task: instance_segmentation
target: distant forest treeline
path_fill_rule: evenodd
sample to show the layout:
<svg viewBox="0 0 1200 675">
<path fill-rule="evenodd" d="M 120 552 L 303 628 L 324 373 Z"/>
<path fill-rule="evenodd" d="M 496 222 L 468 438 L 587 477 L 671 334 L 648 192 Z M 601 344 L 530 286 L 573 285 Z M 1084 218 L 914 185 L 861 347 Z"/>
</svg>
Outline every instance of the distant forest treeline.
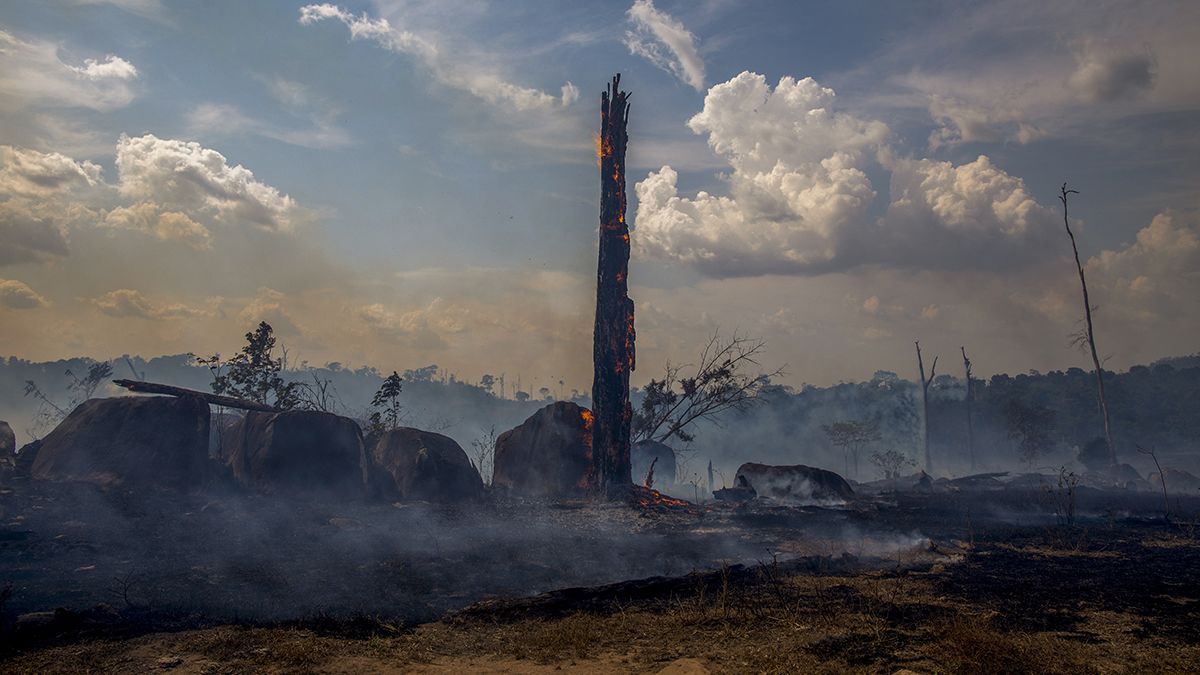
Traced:
<svg viewBox="0 0 1200 675">
<path fill-rule="evenodd" d="M 867 460 L 872 452 L 892 449 L 918 460 L 920 419 L 920 385 L 883 370 L 869 381 L 796 389 L 778 385 L 767 386 L 760 402 L 743 412 L 730 412 L 696 427 L 695 440 L 681 454 L 680 482 L 698 479 L 711 459 L 719 476 L 731 477 L 738 464 L 747 461 L 784 464 L 804 463 L 843 472 L 845 464 L 842 452 L 829 441 L 823 426 L 850 420 L 878 424 L 879 438 L 864 449 L 858 480 L 871 480 L 880 474 Z M 1092 373 L 1076 368 L 1061 371 L 996 376 L 973 380 L 972 420 L 976 470 L 1021 470 L 1072 464 L 1078 452 L 1103 435 Z M 1169 466 L 1195 471 L 1200 456 L 1200 355 L 1164 359 L 1120 373 L 1105 371 L 1114 435 L 1121 458 L 1147 473 L 1149 460 L 1136 452 L 1135 445 L 1154 448 Z M 483 384 L 466 383 L 432 366 L 402 371 L 404 424 L 448 434 L 466 448 L 493 429 L 497 434 L 518 424 L 559 392 L 543 391 L 502 399 L 495 379 L 484 378 Z M 22 444 L 35 434 L 39 401 L 25 395 L 25 382 L 32 380 L 49 396 L 67 399 L 68 371 L 83 373 L 93 361 L 81 359 L 36 363 L 12 357 L 0 360 L 0 419 L 10 421 Z M 941 374 L 932 382 L 929 427 L 932 453 L 938 473 L 962 475 L 972 470 L 967 448 L 965 380 Z M 302 381 L 327 380 L 335 394 L 336 412 L 361 419 L 368 415 L 371 398 L 387 374 L 372 368 L 352 369 L 332 364 L 288 370 L 287 377 Z M 154 358 L 126 357 L 111 361 L 114 377 L 142 379 L 207 390 L 213 377 L 187 354 Z M 97 396 L 126 393 L 110 385 L 95 392 Z M 574 400 L 586 406 L 587 398 L 576 394 Z"/>
</svg>

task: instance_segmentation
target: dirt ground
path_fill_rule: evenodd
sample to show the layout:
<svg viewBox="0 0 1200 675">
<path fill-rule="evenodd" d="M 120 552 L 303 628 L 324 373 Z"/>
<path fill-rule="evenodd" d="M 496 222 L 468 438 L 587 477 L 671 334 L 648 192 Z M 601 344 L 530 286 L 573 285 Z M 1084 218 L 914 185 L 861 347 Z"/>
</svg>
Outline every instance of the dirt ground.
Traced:
<svg viewBox="0 0 1200 675">
<path fill-rule="evenodd" d="M 4 672 L 139 672 L 222 673 L 250 672 L 580 673 L 901 672 L 1200 672 L 1200 526 L 1180 514 L 1166 524 L 1152 499 L 1100 491 L 1078 494 L 1069 521 L 1037 493 L 893 495 L 838 510 L 720 506 L 704 512 L 642 512 L 574 504 L 489 505 L 512 518 L 546 517 L 562 536 L 521 540 L 540 547 L 520 555 L 501 552 L 523 544 L 495 539 L 462 549 L 443 540 L 441 550 L 396 547 L 358 561 L 357 573 L 403 558 L 415 579 L 397 573 L 387 584 L 422 583 L 404 592 L 423 608 L 439 608 L 439 618 L 405 612 L 336 611 L 277 617 L 208 615 L 194 609 L 237 600 L 237 589 L 201 590 L 188 612 L 189 594 L 171 583 L 111 589 L 103 605 L 88 604 L 103 593 L 86 583 L 60 589 L 82 558 L 53 557 L 62 494 L 29 503 L 44 507 L 7 515 L 0 548 L 0 574 L 18 578 L 5 602 Z M 283 546 L 291 531 L 269 535 L 266 560 L 284 572 L 278 558 L 306 548 Z M 159 577 L 168 579 L 194 537 L 181 533 L 183 552 L 160 548 Z M 93 539 L 84 553 L 113 565 L 121 560 Z M 363 510 L 336 516 L 356 519 L 369 534 L 384 528 Z M 341 579 L 332 584 L 343 592 L 360 592 L 382 582 L 373 576 L 369 584 Z M 178 516 L 144 512 L 138 525 L 177 523 Z M 387 507 L 389 527 L 417 528 L 418 521 L 392 518 L 403 508 Z M 522 583 L 511 570 L 538 569 L 543 577 Z M 557 546 L 577 546 L 539 564 L 536 557 Z M 466 529 L 464 522 L 437 515 L 431 522 Z M 339 564 L 311 555 L 296 566 Z M 435 567 L 446 578 L 432 587 L 425 581 Z M 606 576 L 591 568 L 624 560 Z M 618 546 L 617 556 L 596 557 L 605 546 Z M 1177 504 L 1180 513 L 1200 512 L 1191 502 Z M 7 494 L 9 510 L 28 501 Z M 57 564 L 56 571 L 36 572 L 40 563 Z M 305 510 L 301 523 L 323 522 Z M 296 593 L 299 581 L 280 581 Z M 328 578 L 332 567 L 310 572 Z M 136 597 L 124 603 L 121 590 Z"/>
</svg>

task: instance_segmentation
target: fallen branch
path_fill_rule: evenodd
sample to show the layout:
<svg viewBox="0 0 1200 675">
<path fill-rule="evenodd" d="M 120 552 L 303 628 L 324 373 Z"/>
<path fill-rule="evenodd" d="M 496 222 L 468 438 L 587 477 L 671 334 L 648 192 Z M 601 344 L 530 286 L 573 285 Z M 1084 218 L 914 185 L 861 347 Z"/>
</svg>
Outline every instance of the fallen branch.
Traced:
<svg viewBox="0 0 1200 675">
<path fill-rule="evenodd" d="M 117 379 L 112 382 L 130 391 L 138 393 L 157 394 L 181 397 L 199 397 L 211 405 L 253 411 L 273 413 L 282 411 L 275 407 L 249 400 L 209 393 L 175 386 L 149 382 L 121 379 Z"/>
</svg>

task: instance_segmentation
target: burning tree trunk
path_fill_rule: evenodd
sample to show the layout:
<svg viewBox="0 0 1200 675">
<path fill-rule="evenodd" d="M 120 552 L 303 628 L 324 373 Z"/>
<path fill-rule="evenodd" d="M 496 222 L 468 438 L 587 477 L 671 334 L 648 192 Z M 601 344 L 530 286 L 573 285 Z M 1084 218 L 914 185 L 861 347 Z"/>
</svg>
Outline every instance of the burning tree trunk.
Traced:
<svg viewBox="0 0 1200 675">
<path fill-rule="evenodd" d="M 627 92 L 619 90 L 620 78 L 617 74 L 602 97 L 600 134 L 597 140 L 600 169 L 601 187 L 597 295 L 594 335 L 594 373 L 592 399 L 595 418 L 593 436 L 593 482 L 596 489 L 606 496 L 615 496 L 632 486 L 630 435 L 632 411 L 629 399 L 629 377 L 635 365 L 634 344 L 634 306 L 628 295 L 627 277 L 630 252 L 630 236 L 626 220 L 625 161 L 629 105 Z"/>
<path fill-rule="evenodd" d="M 966 381 L 965 406 L 967 429 L 967 447 L 970 460 L 971 471 L 974 471 L 976 467 L 976 462 L 973 444 L 972 395 L 973 394 L 972 371 L 972 364 L 965 352 L 965 347 L 959 347 L 962 353 L 964 365 Z"/>
<path fill-rule="evenodd" d="M 928 422 L 929 414 L 928 389 L 936 374 L 937 356 L 933 360 L 929 376 L 926 379 L 921 350 L 918 342 L 915 342 L 922 388 L 922 413 L 921 436 L 924 458 L 924 471 L 932 476 L 933 470 L 929 439 L 929 426 Z"/>
</svg>

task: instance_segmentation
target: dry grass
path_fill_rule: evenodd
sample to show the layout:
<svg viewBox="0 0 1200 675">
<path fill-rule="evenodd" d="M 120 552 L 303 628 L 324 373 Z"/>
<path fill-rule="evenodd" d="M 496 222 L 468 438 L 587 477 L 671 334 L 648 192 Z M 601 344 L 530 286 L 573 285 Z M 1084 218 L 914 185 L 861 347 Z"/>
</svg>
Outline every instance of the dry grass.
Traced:
<svg viewBox="0 0 1200 675">
<path fill-rule="evenodd" d="M 610 614 L 576 614 L 554 620 L 530 619 L 512 623 L 430 624 L 405 634 L 361 639 L 324 636 L 307 629 L 222 627 L 174 634 L 156 634 L 121 642 L 100 641 L 54 648 L 21 656 L 4 667 L 10 672 L 144 672 L 152 669 L 191 672 L 299 672 L 332 668 L 352 661 L 359 670 L 412 668 L 424 665 L 516 663 L 574 666 L 603 662 L 607 669 L 654 673 L 682 657 L 695 659 L 714 672 L 888 672 L 905 667 L 920 672 L 1066 673 L 1195 670 L 1200 654 L 1196 646 L 1124 639 L 1121 630 L 1130 622 L 1098 621 L 1086 640 L 1077 635 L 1009 631 L 997 628 L 985 613 L 935 597 L 927 580 L 867 575 L 856 577 L 794 577 L 755 590 L 733 589 L 715 597 L 680 598 L 663 607 L 630 609 Z M 1118 632 L 1105 635 L 1106 624 Z"/>
<path fill-rule="evenodd" d="M 1055 579 L 1012 577 L 1021 560 L 1049 561 L 1073 574 L 1087 574 L 1090 567 L 1115 556 L 1172 549 L 1172 555 L 1195 554 L 1198 545 L 1182 537 L 1153 536 L 1142 543 L 1143 549 L 1080 547 L 1072 541 L 1057 549 L 1054 541 L 995 544 L 988 553 L 971 552 L 969 564 L 913 573 L 899 570 L 837 575 L 783 574 L 773 565 L 762 566 L 754 582 L 720 583 L 710 589 L 598 613 L 576 613 L 560 618 L 530 617 L 514 621 L 448 620 L 405 631 L 381 624 L 352 638 L 326 627 L 221 627 L 115 641 L 96 640 L 26 652 L 0 665 L 5 672 L 145 672 L 155 670 L 193 673 L 352 671 L 399 672 L 514 672 L 561 669 L 571 672 L 657 672 L 669 666 L 677 672 L 694 672 L 697 662 L 712 672 L 844 672 L 1045 673 L 1200 672 L 1200 645 L 1178 623 L 1195 617 L 1193 597 L 1173 598 L 1185 615 L 1169 617 L 1131 599 L 1127 606 L 1099 605 L 1089 591 L 1062 590 Z M 1011 602 L 1035 591 L 1073 609 L 1068 623 L 1013 621 Z M 972 569 L 972 583 L 994 579 L 994 595 L 947 591 L 953 576 Z"/>
</svg>

